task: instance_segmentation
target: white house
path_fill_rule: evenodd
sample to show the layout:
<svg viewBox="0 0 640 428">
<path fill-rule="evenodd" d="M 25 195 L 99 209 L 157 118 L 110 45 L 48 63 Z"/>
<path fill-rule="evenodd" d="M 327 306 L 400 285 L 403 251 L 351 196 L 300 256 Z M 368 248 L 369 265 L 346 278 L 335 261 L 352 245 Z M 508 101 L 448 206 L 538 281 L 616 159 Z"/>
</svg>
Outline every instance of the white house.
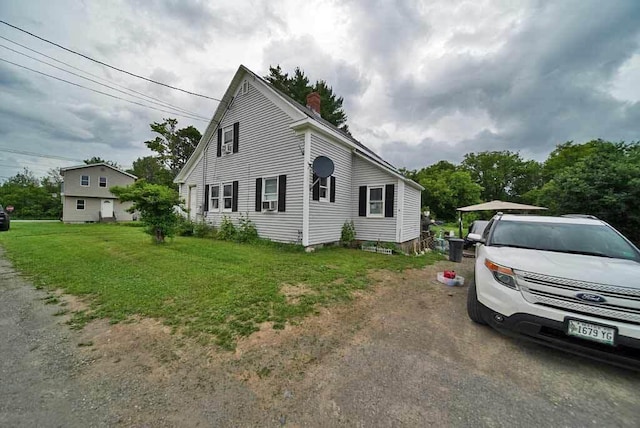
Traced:
<svg viewBox="0 0 640 428">
<path fill-rule="evenodd" d="M 403 176 L 399 171 L 361 143 L 344 133 L 320 117 L 320 100 L 318 94 L 310 94 L 304 107 L 243 66 L 236 73 L 195 151 L 175 179 L 192 219 L 218 225 L 225 215 L 236 223 L 240 215 L 248 216 L 256 226 L 260 236 L 276 241 L 299 243 L 306 247 L 340 241 L 343 223 L 353 220 L 357 240 L 408 243 L 418 238 L 420 233 L 421 186 Z M 318 179 L 313 171 L 312 162 L 321 155 L 333 160 L 334 170 L 330 177 Z"/>
</svg>

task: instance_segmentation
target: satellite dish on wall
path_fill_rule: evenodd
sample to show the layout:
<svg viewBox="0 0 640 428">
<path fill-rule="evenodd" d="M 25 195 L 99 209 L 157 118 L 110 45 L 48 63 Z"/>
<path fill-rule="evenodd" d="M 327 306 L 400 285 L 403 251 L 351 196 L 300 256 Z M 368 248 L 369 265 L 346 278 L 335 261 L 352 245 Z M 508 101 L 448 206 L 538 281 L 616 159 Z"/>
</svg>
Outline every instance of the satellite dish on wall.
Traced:
<svg viewBox="0 0 640 428">
<path fill-rule="evenodd" d="M 314 173 L 320 178 L 324 178 L 328 177 L 332 175 L 334 171 L 334 164 L 332 160 L 325 156 L 319 156 L 314 159 L 312 167 Z"/>
</svg>

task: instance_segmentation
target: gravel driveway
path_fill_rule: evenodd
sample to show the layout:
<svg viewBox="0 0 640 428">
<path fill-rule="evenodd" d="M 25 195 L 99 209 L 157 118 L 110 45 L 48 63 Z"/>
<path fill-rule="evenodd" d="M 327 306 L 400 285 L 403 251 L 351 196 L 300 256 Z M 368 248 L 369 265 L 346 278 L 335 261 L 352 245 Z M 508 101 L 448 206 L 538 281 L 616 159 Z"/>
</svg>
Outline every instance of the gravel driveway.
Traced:
<svg viewBox="0 0 640 428">
<path fill-rule="evenodd" d="M 639 426 L 640 375 L 503 336 L 487 328 L 470 323 L 465 314 L 466 287 L 446 287 L 434 281 L 436 271 L 453 267 L 468 276 L 472 262 L 466 258 L 463 264 L 441 263 L 435 267 L 398 273 L 375 271 L 370 278 L 376 285 L 350 302 L 318 310 L 318 314 L 279 331 L 267 324 L 258 332 L 240 342 L 235 353 L 222 352 L 177 335 L 155 320 L 141 320 L 128 324 L 109 325 L 106 321 L 93 322 L 80 332 L 70 331 L 61 318 L 52 316 L 60 307 L 44 303 L 45 293 L 36 290 L 13 272 L 7 262 L 0 258 L 0 367 L 2 378 L 0 389 L 0 426 L 473 426 Z"/>
</svg>

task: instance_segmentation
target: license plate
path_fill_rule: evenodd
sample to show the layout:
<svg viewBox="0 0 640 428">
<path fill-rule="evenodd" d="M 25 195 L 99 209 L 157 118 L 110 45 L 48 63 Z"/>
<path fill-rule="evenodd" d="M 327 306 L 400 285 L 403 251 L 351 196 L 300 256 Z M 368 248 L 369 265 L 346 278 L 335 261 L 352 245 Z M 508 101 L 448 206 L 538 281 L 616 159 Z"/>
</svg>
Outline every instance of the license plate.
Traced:
<svg viewBox="0 0 640 428">
<path fill-rule="evenodd" d="M 568 321 L 567 334 L 573 336 L 614 346 L 616 329 L 604 326 L 576 320 L 569 319 Z"/>
</svg>

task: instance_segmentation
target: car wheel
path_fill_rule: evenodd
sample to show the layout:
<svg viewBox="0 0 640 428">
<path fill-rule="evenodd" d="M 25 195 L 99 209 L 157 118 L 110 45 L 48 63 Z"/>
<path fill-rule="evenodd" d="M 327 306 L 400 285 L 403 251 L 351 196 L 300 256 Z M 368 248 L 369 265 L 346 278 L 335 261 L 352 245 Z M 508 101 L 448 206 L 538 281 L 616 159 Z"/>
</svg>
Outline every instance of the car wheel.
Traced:
<svg viewBox="0 0 640 428">
<path fill-rule="evenodd" d="M 477 298 L 477 294 L 476 290 L 475 279 L 471 279 L 468 290 L 467 301 L 467 312 L 470 319 L 476 323 L 483 325 L 487 324 L 483 318 L 480 311 L 480 304 Z"/>
</svg>

